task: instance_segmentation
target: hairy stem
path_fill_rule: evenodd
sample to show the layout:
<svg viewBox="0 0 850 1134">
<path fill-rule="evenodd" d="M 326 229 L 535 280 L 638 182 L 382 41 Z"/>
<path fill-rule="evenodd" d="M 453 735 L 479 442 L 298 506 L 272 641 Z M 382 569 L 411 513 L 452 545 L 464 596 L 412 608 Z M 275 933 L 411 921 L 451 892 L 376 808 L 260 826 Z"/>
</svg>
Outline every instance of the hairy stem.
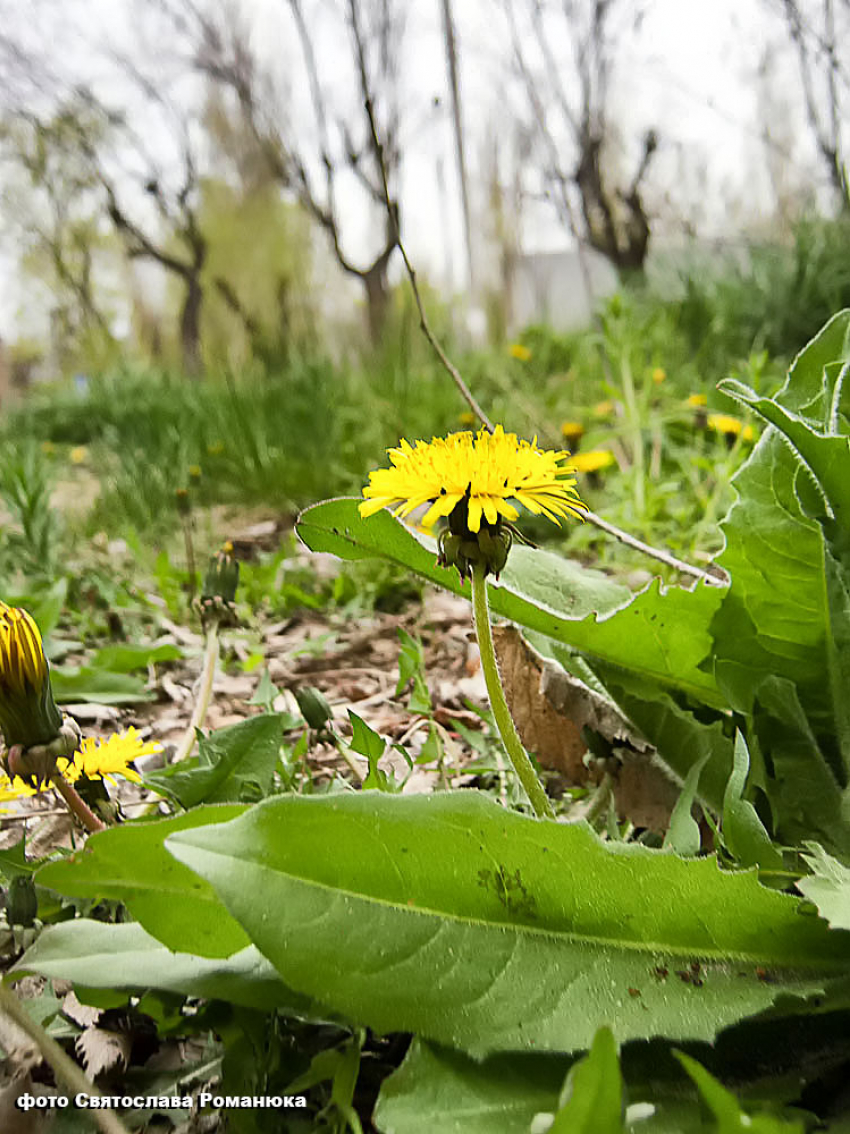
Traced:
<svg viewBox="0 0 850 1134">
<path fill-rule="evenodd" d="M 495 653 L 489 614 L 485 568 L 477 564 L 472 571 L 472 587 L 474 622 L 481 658 L 481 662 L 492 710 L 504 747 L 518 777 L 538 817 L 554 818 L 554 812 L 531 762 L 523 747 L 509 710 L 502 686 Z"/>
<path fill-rule="evenodd" d="M 57 771 L 53 775 L 51 783 L 66 804 L 68 808 L 90 832 L 96 832 L 105 829 L 106 824 L 95 815 L 81 797 L 73 786 Z"/>
</svg>

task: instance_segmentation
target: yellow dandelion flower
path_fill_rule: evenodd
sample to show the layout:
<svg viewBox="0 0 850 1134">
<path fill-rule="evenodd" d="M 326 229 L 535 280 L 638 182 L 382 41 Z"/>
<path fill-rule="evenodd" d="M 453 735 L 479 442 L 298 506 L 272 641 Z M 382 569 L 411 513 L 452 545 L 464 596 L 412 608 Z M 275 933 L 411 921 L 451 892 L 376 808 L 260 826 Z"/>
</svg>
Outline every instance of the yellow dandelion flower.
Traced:
<svg viewBox="0 0 850 1134">
<path fill-rule="evenodd" d="M 508 348 L 508 352 L 511 357 L 522 362 L 526 362 L 530 360 L 532 356 L 531 350 L 523 344 L 518 342 L 510 344 Z"/>
<path fill-rule="evenodd" d="M 560 430 L 562 435 L 569 444 L 574 444 L 580 440 L 585 431 L 582 423 L 575 421 L 564 421 L 561 425 Z"/>
<path fill-rule="evenodd" d="M 610 416 L 614 411 L 614 403 L 610 400 L 605 400 L 594 405 L 592 412 L 595 417 L 604 418 Z"/>
<path fill-rule="evenodd" d="M 718 414 L 710 414 L 707 419 L 707 426 L 712 431 L 733 439 L 739 436 L 746 442 L 752 442 L 755 437 L 752 425 L 745 425 L 738 419 L 730 415 Z"/>
<path fill-rule="evenodd" d="M 37 789 L 29 785 L 18 776 L 11 778 L 5 773 L 0 772 L 0 803 L 13 802 L 37 794 Z M 1 812 L 9 809 L 0 808 Z"/>
<path fill-rule="evenodd" d="M 75 753 L 72 760 L 59 759 L 56 764 L 64 778 L 73 783 L 83 775 L 90 779 L 108 779 L 113 782 L 115 774 L 136 782 L 140 782 L 140 775 L 129 765 L 137 758 L 161 751 L 162 746 L 157 742 L 143 741 L 135 728 L 130 727 L 124 733 L 115 734 L 104 740 L 89 738 L 83 740 L 79 751 Z"/>
<path fill-rule="evenodd" d="M 196 480 L 201 478 L 202 474 L 201 465 L 193 464 L 188 467 L 188 474 L 190 478 Z"/>
<path fill-rule="evenodd" d="M 652 380 L 654 384 L 659 385 L 663 383 L 666 379 L 666 371 L 660 367 L 656 367 L 652 372 Z"/>
<path fill-rule="evenodd" d="M 88 450 L 86 446 L 76 446 L 70 450 L 69 457 L 72 464 L 76 465 L 80 465 L 85 463 L 88 457 Z"/>
<path fill-rule="evenodd" d="M 581 516 L 584 507 L 575 489 L 575 480 L 564 463 L 569 453 L 539 449 L 535 439 L 531 444 L 497 426 L 493 434 L 482 429 L 476 434 L 461 432 L 427 442 L 417 441 L 415 447 L 403 439 L 399 447 L 388 451 L 393 468 L 372 471 L 369 485 L 364 488 L 360 512 L 365 519 L 385 507 L 397 505 L 394 514 L 403 518 L 428 501 L 432 505 L 421 521 L 423 526 L 430 529 L 439 518 L 449 516 L 457 505 L 466 499 L 468 510 L 468 531 L 478 533 L 483 518 L 494 526 L 502 516 L 510 522 L 518 518 L 518 509 L 508 500 L 515 500 L 534 514 L 543 514 L 557 523 L 558 517 Z"/>
<path fill-rule="evenodd" d="M 582 453 L 574 454 L 569 460 L 569 469 L 583 473 L 594 473 L 614 465 L 616 461 L 612 451 L 604 449 L 597 449 Z"/>
<path fill-rule="evenodd" d="M 706 406 L 707 402 L 707 396 L 702 393 L 693 393 L 687 399 L 687 406 L 694 408 L 700 408 Z"/>
</svg>

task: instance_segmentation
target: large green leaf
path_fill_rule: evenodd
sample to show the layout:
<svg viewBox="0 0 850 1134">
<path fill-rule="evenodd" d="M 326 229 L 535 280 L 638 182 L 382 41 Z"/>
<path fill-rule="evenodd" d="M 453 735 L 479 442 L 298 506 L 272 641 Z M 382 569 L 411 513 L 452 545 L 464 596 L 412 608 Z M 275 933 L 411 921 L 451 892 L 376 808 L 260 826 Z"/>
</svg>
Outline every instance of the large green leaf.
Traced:
<svg viewBox="0 0 850 1134">
<path fill-rule="evenodd" d="M 90 663 L 93 668 L 105 670 L 112 673 L 129 673 L 139 669 L 145 669 L 152 663 L 176 660 L 183 657 L 183 649 L 175 643 L 161 643 L 157 645 L 152 643 L 138 644 L 121 642 L 103 647 L 93 653 Z"/>
<path fill-rule="evenodd" d="M 153 694 L 147 691 L 143 680 L 131 674 L 110 672 L 90 666 L 74 667 L 64 667 L 52 666 L 50 672 L 55 699 L 59 703 L 90 701 L 105 704 L 127 704 L 153 700 Z"/>
<path fill-rule="evenodd" d="M 152 937 L 137 923 L 109 924 L 84 918 L 44 928 L 35 943 L 16 964 L 13 971 L 20 973 L 38 973 L 48 978 L 68 980 L 88 988 L 140 991 L 154 989 L 188 996 L 223 999 L 246 1007 L 262 1009 L 280 1007 L 302 1014 L 309 1008 L 309 1001 L 285 988 L 274 969 L 255 947 L 249 946 L 225 960 L 204 958 L 184 952 L 174 952 Z"/>
<path fill-rule="evenodd" d="M 850 832 L 842 814 L 842 791 L 850 780 L 850 511 L 850 439 L 839 410 L 847 368 L 833 361 L 847 354 L 848 312 L 830 323 L 798 357 L 777 400 L 763 399 L 739 383 L 724 383 L 724 389 L 759 412 L 773 424 L 734 481 L 740 496 L 723 525 L 728 545 L 721 559 L 733 582 L 711 627 L 715 640 L 713 666 L 718 683 L 736 709 L 751 716 L 765 761 L 758 777 L 773 806 L 776 829 L 787 843 L 813 836 L 846 853 L 850 848 Z"/>
<path fill-rule="evenodd" d="M 568 1060 L 561 1056 L 524 1053 L 496 1054 L 481 1062 L 459 1052 L 433 1045 L 415 1037 L 400 1068 L 384 1081 L 372 1120 L 382 1134 L 517 1134 L 528 1134 L 537 1115 L 550 1117 L 556 1110 Z M 699 1102 L 684 1091 L 680 1077 L 669 1083 L 658 1069 L 667 1062 L 657 1049 L 644 1045 L 633 1045 L 622 1052 L 629 1101 L 651 1100 L 632 1121 L 627 1116 L 626 1127 L 630 1134 L 680 1134 L 704 1130 Z M 651 1069 L 636 1065 L 635 1052 L 646 1047 L 648 1054 L 643 1062 L 652 1064 Z M 634 1077 L 630 1078 L 625 1065 L 630 1062 Z M 543 1120 L 534 1129 L 545 1129 Z"/>
<path fill-rule="evenodd" d="M 506 1048 L 569 1051 L 589 1046 L 598 1025 L 611 1023 L 619 1040 L 656 1035 L 710 1039 L 725 1025 L 769 1006 L 781 992 L 808 994 L 850 969 L 850 938 L 796 912 L 800 901 L 762 888 L 754 873 L 722 873 L 713 859 L 688 859 L 634 845 L 605 845 L 584 825 L 563 825 L 519 816 L 474 792 L 392 798 L 376 793 L 328 797 L 291 797 L 268 800 L 228 824 L 174 834 L 167 848 L 215 887 L 228 908 L 279 971 L 284 983 L 379 1031 L 409 1030 L 479 1055 Z"/>
<path fill-rule="evenodd" d="M 527 1134 L 535 1114 L 555 1112 L 566 1065 L 564 1059 L 555 1056 L 497 1055 L 482 1063 L 454 1051 L 434 1046 L 415 1038 L 401 1066 L 383 1084 L 372 1120 L 383 1134 L 496 1134 Z"/>
<path fill-rule="evenodd" d="M 243 929 L 227 912 L 211 886 L 173 858 L 164 848 L 164 839 L 175 832 L 231 820 L 245 809 L 238 806 L 207 806 L 167 820 L 121 826 L 91 835 L 82 850 L 63 860 L 45 865 L 37 874 L 37 882 L 64 895 L 93 900 L 109 899 L 123 903 L 145 929 L 171 950 L 211 957 L 227 957 L 251 944 Z"/>
<path fill-rule="evenodd" d="M 514 546 L 500 580 L 488 582 L 492 611 L 597 658 L 710 704 L 724 704 L 711 675 L 698 668 L 712 646 L 708 627 L 724 593 L 722 588 L 700 584 L 692 591 L 663 587 L 658 579 L 634 598 L 626 588 L 567 559 L 543 551 Z M 461 585 L 457 572 L 436 566 L 434 542 L 415 534 L 385 511 L 365 520 L 359 516 L 357 499 L 343 498 L 317 504 L 303 511 L 296 526 L 299 536 L 311 550 L 331 552 L 345 559 L 385 557 L 456 593 L 469 596 L 469 584 Z"/>
</svg>

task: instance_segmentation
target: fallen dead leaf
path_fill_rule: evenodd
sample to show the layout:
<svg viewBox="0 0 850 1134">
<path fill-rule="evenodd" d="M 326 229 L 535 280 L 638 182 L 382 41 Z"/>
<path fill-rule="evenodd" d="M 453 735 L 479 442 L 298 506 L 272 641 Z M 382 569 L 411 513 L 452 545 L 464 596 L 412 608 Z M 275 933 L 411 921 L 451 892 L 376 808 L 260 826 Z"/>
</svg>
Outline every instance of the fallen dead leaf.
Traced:
<svg viewBox="0 0 850 1134">
<path fill-rule="evenodd" d="M 123 1069 L 128 1065 L 132 1047 L 132 1036 L 128 1033 L 111 1031 L 93 1026 L 86 1028 L 75 1040 L 75 1051 L 83 1063 L 86 1071 L 92 1079 L 118 1065 Z"/>
<path fill-rule="evenodd" d="M 681 786 L 655 755 L 654 750 L 612 702 L 534 650 L 514 626 L 495 626 L 494 641 L 505 692 L 517 729 L 525 747 L 534 754 L 542 766 L 559 771 L 571 786 L 595 785 L 606 771 L 612 776 L 614 797 L 619 816 L 639 827 L 665 830 Z M 585 760 L 589 745 L 581 738 L 585 726 L 602 736 L 612 745 L 611 761 Z"/>
</svg>

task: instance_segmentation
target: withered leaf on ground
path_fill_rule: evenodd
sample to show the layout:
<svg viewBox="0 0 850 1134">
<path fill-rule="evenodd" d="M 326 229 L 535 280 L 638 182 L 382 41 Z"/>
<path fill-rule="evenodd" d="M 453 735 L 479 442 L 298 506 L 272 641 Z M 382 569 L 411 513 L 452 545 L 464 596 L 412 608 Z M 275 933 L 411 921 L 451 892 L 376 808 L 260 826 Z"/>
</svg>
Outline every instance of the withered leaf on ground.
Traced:
<svg viewBox="0 0 850 1134">
<path fill-rule="evenodd" d="M 129 1062 L 132 1046 L 132 1038 L 129 1033 L 109 1031 L 95 1026 L 89 1026 L 77 1038 L 75 1044 L 76 1053 L 82 1060 L 87 1073 L 92 1079 L 118 1065 L 125 1069 Z"/>
<path fill-rule="evenodd" d="M 656 757 L 653 749 L 610 700 L 535 651 L 514 626 L 502 625 L 494 628 L 494 641 L 505 692 L 517 729 L 525 747 L 536 756 L 541 766 L 560 772 L 571 786 L 595 785 L 606 771 L 612 775 L 614 796 L 619 815 L 638 826 L 659 830 L 665 829 L 681 787 Z M 603 762 L 585 762 L 588 745 L 581 735 L 586 727 L 610 742 L 613 759 Z"/>
</svg>

